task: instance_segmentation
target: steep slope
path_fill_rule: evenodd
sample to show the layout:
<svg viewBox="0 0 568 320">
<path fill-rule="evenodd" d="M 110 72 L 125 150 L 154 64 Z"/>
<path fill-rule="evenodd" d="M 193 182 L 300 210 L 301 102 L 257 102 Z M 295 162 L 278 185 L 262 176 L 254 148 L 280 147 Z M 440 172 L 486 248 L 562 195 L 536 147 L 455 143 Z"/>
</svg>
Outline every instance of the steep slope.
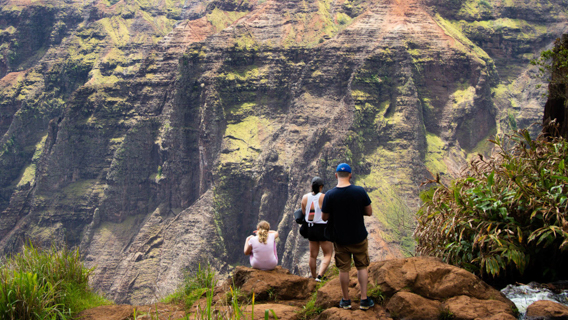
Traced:
<svg viewBox="0 0 568 320">
<path fill-rule="evenodd" d="M 276 1 L 149 2 L 124 1 L 4 3 L 2 9 L 3 77 L 0 83 L 0 145 L 0 247 L 4 253 L 16 251 L 28 237 L 42 244 L 61 243 L 80 245 L 88 266 L 97 266 L 92 284 L 118 302 L 147 303 L 174 290 L 186 270 L 208 260 L 223 273 L 247 260 L 241 253 L 243 239 L 253 230 L 258 219 L 266 219 L 281 235 L 278 251 L 283 266 L 303 275 L 307 269 L 307 241 L 300 238 L 290 213 L 297 208 L 312 176 L 321 175 L 332 188 L 334 167 L 344 160 L 354 165 L 356 182 L 369 190 L 376 216 L 368 220 L 373 260 L 399 256 L 412 245 L 407 209 L 393 208 L 394 201 L 416 206 L 418 186 L 432 171 L 455 175 L 470 153 L 485 150 L 485 138 L 514 124 L 525 125 L 540 118 L 542 101 L 527 61 L 564 31 L 567 21 L 562 1 L 535 2 L 497 1 Z M 38 12 L 53 12 L 44 19 L 31 19 Z"/>
</svg>

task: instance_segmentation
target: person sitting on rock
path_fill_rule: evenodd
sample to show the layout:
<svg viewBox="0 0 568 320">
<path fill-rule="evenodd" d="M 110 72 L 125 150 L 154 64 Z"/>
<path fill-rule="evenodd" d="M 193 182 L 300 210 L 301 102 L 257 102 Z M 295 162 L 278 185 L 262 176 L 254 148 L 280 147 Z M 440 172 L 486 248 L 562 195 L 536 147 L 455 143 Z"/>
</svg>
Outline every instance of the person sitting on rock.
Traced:
<svg viewBox="0 0 568 320">
<path fill-rule="evenodd" d="M 318 282 L 321 281 L 329 265 L 333 251 L 333 243 L 327 240 L 324 236 L 324 232 L 327 222 L 322 220 L 322 213 L 321 208 L 323 203 L 324 195 L 322 192 L 324 185 L 323 179 L 319 177 L 314 177 L 311 182 L 312 192 L 304 195 L 301 201 L 301 206 L 302 210 L 305 214 L 305 220 L 308 225 L 308 235 L 310 256 L 309 265 L 312 277 Z M 323 252 L 323 259 L 321 263 L 319 273 L 316 275 L 316 265 L 320 247 Z"/>
<path fill-rule="evenodd" d="M 246 255 L 250 255 L 250 262 L 252 268 L 263 270 L 272 270 L 278 265 L 278 260 L 276 246 L 276 238 L 278 238 L 278 232 L 270 229 L 270 224 L 266 221 L 262 220 L 257 225 L 257 230 L 252 232 L 258 234 L 255 236 L 251 235 L 245 240 L 244 253 Z"/>
</svg>

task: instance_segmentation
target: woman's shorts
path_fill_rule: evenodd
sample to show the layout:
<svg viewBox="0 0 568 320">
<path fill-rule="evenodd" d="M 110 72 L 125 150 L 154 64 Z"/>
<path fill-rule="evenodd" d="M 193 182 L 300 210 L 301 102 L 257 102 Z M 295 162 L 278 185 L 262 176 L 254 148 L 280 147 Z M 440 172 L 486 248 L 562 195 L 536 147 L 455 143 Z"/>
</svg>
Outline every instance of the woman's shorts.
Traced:
<svg viewBox="0 0 568 320">
<path fill-rule="evenodd" d="M 327 224 L 314 224 L 310 226 L 308 226 L 308 240 L 311 241 L 328 241 L 324 236 L 324 231 Z"/>
</svg>

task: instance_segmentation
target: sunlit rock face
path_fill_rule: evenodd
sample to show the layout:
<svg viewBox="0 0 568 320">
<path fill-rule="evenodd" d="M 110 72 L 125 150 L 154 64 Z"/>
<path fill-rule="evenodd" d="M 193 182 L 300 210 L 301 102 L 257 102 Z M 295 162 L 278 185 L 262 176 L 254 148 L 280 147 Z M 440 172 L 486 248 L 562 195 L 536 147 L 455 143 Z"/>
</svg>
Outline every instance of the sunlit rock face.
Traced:
<svg viewBox="0 0 568 320">
<path fill-rule="evenodd" d="M 541 120 L 544 89 L 528 61 L 549 45 L 567 28 L 564 1 L 472 1 L 467 0 L 395 1 L 187 1 L 3 1 L 0 18 L 0 248 L 3 253 L 16 252 L 27 238 L 45 246 L 54 243 L 80 247 L 88 267 L 96 267 L 91 284 L 118 302 L 147 303 L 175 290 L 186 271 L 208 261 L 223 274 L 248 261 L 241 253 L 243 241 L 263 218 L 280 232 L 279 262 L 297 274 L 307 274 L 307 241 L 300 237 L 292 216 L 314 175 L 324 177 L 326 190 L 334 186 L 334 167 L 340 162 L 350 162 L 354 170 L 354 182 L 368 189 L 375 216 L 367 219 L 372 260 L 402 256 L 412 248 L 412 208 L 417 207 L 419 184 L 432 174 L 442 173 L 442 180 L 457 174 L 472 154 L 491 152 L 487 137 Z"/>
</svg>

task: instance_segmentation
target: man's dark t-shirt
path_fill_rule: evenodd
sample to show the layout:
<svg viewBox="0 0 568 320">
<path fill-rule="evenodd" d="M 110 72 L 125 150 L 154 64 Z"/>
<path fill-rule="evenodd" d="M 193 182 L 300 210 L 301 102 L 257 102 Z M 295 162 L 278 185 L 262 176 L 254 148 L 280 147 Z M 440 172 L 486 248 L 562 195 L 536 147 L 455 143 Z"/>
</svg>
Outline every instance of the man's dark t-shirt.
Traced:
<svg viewBox="0 0 568 320">
<path fill-rule="evenodd" d="M 322 207 L 322 212 L 330 214 L 330 220 L 332 221 L 335 232 L 335 242 L 341 245 L 347 245 L 359 243 L 366 239 L 368 233 L 364 224 L 364 207 L 370 205 L 371 201 L 367 193 L 362 187 L 351 185 L 346 187 L 336 187 L 326 192 Z"/>
</svg>

